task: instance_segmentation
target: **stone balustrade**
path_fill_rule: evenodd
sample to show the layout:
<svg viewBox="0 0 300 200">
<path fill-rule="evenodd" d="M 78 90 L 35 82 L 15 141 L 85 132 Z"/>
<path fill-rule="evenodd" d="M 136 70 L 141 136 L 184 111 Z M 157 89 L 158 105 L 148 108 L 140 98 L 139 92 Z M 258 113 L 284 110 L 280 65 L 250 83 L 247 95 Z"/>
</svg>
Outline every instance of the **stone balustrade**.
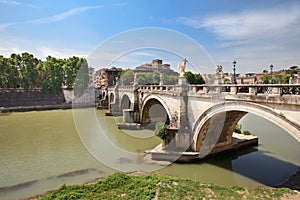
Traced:
<svg viewBox="0 0 300 200">
<path fill-rule="evenodd" d="M 300 95 L 300 84 L 234 84 L 236 85 L 229 84 L 223 85 L 189 85 L 188 88 L 189 93 L 200 94 L 222 93 L 229 94 L 243 94 L 258 95 L 262 94 L 269 95 Z M 179 91 L 180 86 L 176 85 L 138 85 L 139 90 L 146 91 L 151 92 L 149 91 L 156 92 L 170 92 L 168 91 L 174 92 Z M 134 90 L 134 86 L 120 86 L 119 89 L 121 91 L 130 91 Z M 110 90 L 114 90 L 111 87 Z"/>
<path fill-rule="evenodd" d="M 300 84 L 239 84 L 231 85 L 233 84 L 228 84 L 226 85 L 190 85 L 189 88 L 189 92 L 192 93 L 201 94 L 214 93 L 237 94 L 243 94 L 258 95 L 262 94 L 269 95 L 300 95 Z"/>
</svg>

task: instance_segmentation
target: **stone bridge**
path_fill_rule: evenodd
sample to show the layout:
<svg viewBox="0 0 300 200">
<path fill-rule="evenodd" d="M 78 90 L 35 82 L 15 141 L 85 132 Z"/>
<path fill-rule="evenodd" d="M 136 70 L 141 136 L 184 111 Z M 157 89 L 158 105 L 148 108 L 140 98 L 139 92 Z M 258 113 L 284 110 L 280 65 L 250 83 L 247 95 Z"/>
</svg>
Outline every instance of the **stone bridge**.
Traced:
<svg viewBox="0 0 300 200">
<path fill-rule="evenodd" d="M 241 84 L 219 85 L 190 85 L 186 83 L 185 79 L 180 81 L 178 85 L 154 85 L 116 86 L 112 88 L 107 88 L 102 96 L 108 104 L 110 110 L 113 115 L 123 115 L 123 120 L 125 124 L 142 126 L 152 128 L 158 121 L 162 121 L 169 125 L 167 143 L 168 147 L 181 151 L 199 152 L 202 148 L 202 150 L 213 148 L 223 147 L 232 143 L 232 135 L 235 127 L 238 122 L 245 114 L 250 113 L 260 116 L 276 124 L 283 129 L 300 142 L 300 85 L 272 84 L 255 84 L 249 85 Z"/>
</svg>

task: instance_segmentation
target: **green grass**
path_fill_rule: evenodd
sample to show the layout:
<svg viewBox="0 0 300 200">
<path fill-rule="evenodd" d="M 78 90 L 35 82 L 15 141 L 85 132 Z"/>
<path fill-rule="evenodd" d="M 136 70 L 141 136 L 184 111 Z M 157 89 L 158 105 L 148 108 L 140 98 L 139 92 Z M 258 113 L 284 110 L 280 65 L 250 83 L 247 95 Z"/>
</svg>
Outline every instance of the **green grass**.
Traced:
<svg viewBox="0 0 300 200">
<path fill-rule="evenodd" d="M 288 194 L 293 194 L 293 190 L 282 188 L 251 188 L 234 186 L 230 187 L 220 186 L 198 182 L 186 179 L 163 176 L 155 174 L 151 174 L 140 176 L 127 175 L 122 173 L 117 173 L 94 184 L 87 185 L 63 186 L 58 190 L 52 192 L 40 198 L 46 200 L 51 199 L 59 199 L 63 200 L 76 199 L 128 199 L 132 200 L 134 199 L 141 200 L 154 199 L 156 196 L 159 199 L 170 199 L 174 200 L 195 199 L 238 199 L 236 200 L 245 199 L 279 199 Z"/>
</svg>

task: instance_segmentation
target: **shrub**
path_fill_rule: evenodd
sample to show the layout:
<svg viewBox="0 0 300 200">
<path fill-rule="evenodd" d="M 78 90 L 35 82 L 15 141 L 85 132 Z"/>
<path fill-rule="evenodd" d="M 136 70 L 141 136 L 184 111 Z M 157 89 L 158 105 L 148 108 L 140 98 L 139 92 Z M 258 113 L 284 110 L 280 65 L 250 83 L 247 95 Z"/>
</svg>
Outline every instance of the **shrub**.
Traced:
<svg viewBox="0 0 300 200">
<path fill-rule="evenodd" d="M 244 131 L 243 134 L 246 135 L 252 135 L 250 131 Z"/>
<path fill-rule="evenodd" d="M 170 126 L 166 124 L 165 123 L 160 121 L 161 122 L 157 122 L 155 126 L 155 135 L 156 135 L 162 139 L 166 139 L 167 135 L 168 131 L 167 133 L 167 128 Z"/>
<path fill-rule="evenodd" d="M 234 127 L 234 132 L 237 133 L 241 134 L 242 132 L 242 124 L 236 124 L 235 129 Z"/>
</svg>

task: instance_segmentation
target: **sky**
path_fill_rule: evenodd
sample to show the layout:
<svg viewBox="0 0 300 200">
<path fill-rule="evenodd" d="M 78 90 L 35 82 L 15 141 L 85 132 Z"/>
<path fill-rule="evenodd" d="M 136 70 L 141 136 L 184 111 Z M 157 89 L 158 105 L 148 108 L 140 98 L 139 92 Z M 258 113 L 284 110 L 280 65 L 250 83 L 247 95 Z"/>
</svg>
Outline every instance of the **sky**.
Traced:
<svg viewBox="0 0 300 200">
<path fill-rule="evenodd" d="M 207 67 L 200 66 L 198 72 L 203 73 L 213 73 L 216 65 L 223 65 L 223 72 L 232 72 L 232 61 L 237 60 L 237 73 L 260 72 L 266 69 L 272 64 L 276 70 L 300 65 L 300 1 L 296 0 L 196 0 L 116 0 L 104 0 L 100 1 L 90 0 L 79 1 L 71 0 L 0 0 L 0 54 L 7 57 L 14 53 L 28 52 L 43 60 L 49 55 L 62 58 L 67 58 L 73 55 L 88 58 L 99 48 L 98 55 L 111 55 L 106 57 L 113 61 L 109 64 L 120 65 L 116 67 L 134 67 L 157 58 L 173 66 L 186 56 L 195 68 L 207 62 L 200 63 L 196 60 L 211 60 Z M 137 33 L 144 34 L 141 37 L 157 44 L 156 46 L 138 46 L 146 44 L 137 38 Z M 203 52 L 199 52 L 188 46 L 189 42 L 193 42 L 200 46 Z M 134 43 L 139 45 L 133 45 L 135 49 L 125 48 L 125 44 Z M 102 69 L 102 63 L 93 63 L 93 67 Z M 109 51 L 111 46 L 120 47 L 118 51 Z M 120 36 L 126 43 L 115 40 Z M 148 34 L 144 32 L 138 32 L 142 29 L 149 30 Z M 157 33 L 156 30 L 161 30 L 163 34 Z M 110 45 L 119 42 L 119 46 Z M 117 59 L 123 62 L 112 62 Z M 168 33 L 176 37 L 168 37 Z M 161 41 L 166 46 L 160 46 Z"/>
</svg>

